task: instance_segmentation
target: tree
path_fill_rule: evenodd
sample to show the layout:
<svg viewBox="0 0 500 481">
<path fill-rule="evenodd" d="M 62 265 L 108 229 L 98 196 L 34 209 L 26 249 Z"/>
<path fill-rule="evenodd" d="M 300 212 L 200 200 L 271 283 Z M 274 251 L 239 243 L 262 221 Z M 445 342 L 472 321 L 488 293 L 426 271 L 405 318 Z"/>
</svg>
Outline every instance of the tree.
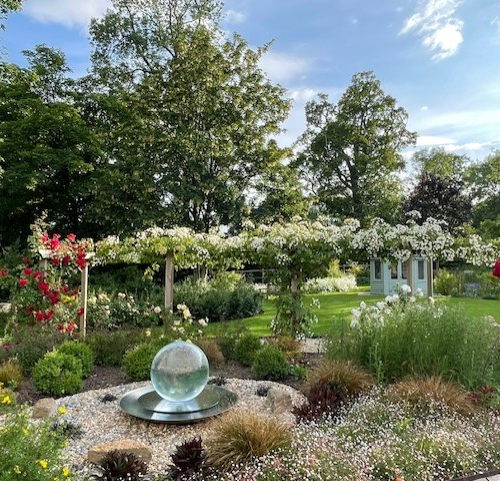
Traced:
<svg viewBox="0 0 500 481">
<path fill-rule="evenodd" d="M 421 150 L 414 153 L 412 158 L 412 162 L 415 166 L 417 171 L 417 177 L 421 176 L 426 173 L 436 175 L 443 178 L 454 179 L 462 182 L 466 169 L 466 165 L 469 161 L 468 157 L 464 155 L 459 155 L 447 152 L 442 148 L 435 148 L 428 150 Z"/>
<path fill-rule="evenodd" d="M 496 151 L 489 155 L 483 162 L 472 165 L 467 171 L 466 176 L 470 186 L 472 197 L 474 201 L 473 216 L 473 225 L 484 238 L 493 238 L 500 237 L 500 151 Z"/>
<path fill-rule="evenodd" d="M 404 108 L 396 106 L 396 99 L 384 93 L 373 72 L 362 72 L 353 76 L 351 83 L 337 104 L 329 103 L 327 95 L 321 94 L 318 101 L 309 102 L 306 107 L 307 129 L 299 141 L 304 148 L 297 158 L 296 163 L 307 179 L 311 190 L 315 193 L 327 212 L 340 217 L 354 217 L 364 222 L 373 217 L 393 218 L 400 201 L 400 183 L 396 174 L 405 166 L 400 150 L 416 141 L 416 134 L 407 130 L 406 125 L 408 116 Z"/>
<path fill-rule="evenodd" d="M 132 188 L 138 199 L 148 197 L 155 199 L 157 223 L 174 223 L 207 232 L 213 227 L 238 223 L 245 208 L 245 194 L 254 179 L 273 165 L 277 147 L 269 138 L 277 133 L 289 109 L 289 102 L 284 99 L 284 89 L 269 82 L 257 64 L 267 47 L 252 51 L 241 37 L 224 38 L 218 27 L 220 5 L 210 0 L 114 0 L 113 7 L 103 19 L 94 21 L 91 26 L 94 80 L 107 101 L 100 116 L 109 119 L 115 114 L 116 128 L 106 130 L 104 137 L 112 155 L 113 167 L 128 184 L 127 194 Z M 132 217 L 127 217 L 136 228 L 149 222 L 139 211 Z M 128 173 L 137 171 L 144 184 L 138 184 Z M 132 210 L 136 199 L 129 199 L 128 207 Z"/>
<path fill-rule="evenodd" d="M 457 233 L 463 229 L 464 225 L 470 222 L 472 211 L 472 203 L 470 198 L 464 193 L 462 181 L 447 177 L 443 177 L 436 174 L 424 172 L 420 177 L 417 185 L 404 204 L 404 211 L 406 216 L 413 211 L 418 211 L 422 217 L 416 221 L 420 224 L 427 219 L 432 218 L 445 221 L 450 231 Z"/>
<path fill-rule="evenodd" d="M 4 158 L 1 164 L 4 171 L 0 181 L 0 236 L 2 243 L 10 244 L 18 238 L 24 241 L 30 232 L 30 224 L 45 211 L 54 228 L 61 232 L 78 232 L 86 200 L 86 175 L 93 167 L 94 156 L 91 136 L 71 96 L 72 81 L 67 77 L 68 70 L 63 53 L 44 46 L 37 46 L 34 51 L 25 52 L 29 66 L 24 69 L 12 64 L 0 64 L 0 134 L 0 156 Z"/>
<path fill-rule="evenodd" d="M 12 11 L 17 11 L 21 9 L 22 3 L 23 0 L 0 0 L 0 21 L 6 18 L 7 14 Z M 2 22 L 1 24 L 0 22 L 0 29 L 4 29 L 5 27 Z"/>
</svg>

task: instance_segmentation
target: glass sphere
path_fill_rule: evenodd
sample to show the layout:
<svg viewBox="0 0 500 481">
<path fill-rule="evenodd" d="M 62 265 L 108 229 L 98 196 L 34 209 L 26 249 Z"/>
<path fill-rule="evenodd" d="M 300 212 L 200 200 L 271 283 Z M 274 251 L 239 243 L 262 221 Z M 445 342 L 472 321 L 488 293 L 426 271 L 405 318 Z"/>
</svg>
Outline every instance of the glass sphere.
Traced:
<svg viewBox="0 0 500 481">
<path fill-rule="evenodd" d="M 193 399 L 201 393 L 208 382 L 209 372 L 209 367 L 208 360 L 204 352 L 196 345 L 182 341 L 176 341 L 165 346 L 156 354 L 151 366 L 151 380 L 154 388 L 161 397 L 172 402 L 183 402 Z"/>
</svg>

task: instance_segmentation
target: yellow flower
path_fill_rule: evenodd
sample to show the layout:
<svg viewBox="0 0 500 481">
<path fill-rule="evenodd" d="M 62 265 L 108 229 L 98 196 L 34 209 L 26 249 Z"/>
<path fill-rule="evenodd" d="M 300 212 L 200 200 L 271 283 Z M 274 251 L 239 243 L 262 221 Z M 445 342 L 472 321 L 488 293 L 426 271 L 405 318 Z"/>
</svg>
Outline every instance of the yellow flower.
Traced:
<svg viewBox="0 0 500 481">
<path fill-rule="evenodd" d="M 12 401 L 11 400 L 9 396 L 7 395 L 6 395 L 3 397 L 2 404 L 10 405 Z"/>
<path fill-rule="evenodd" d="M 58 412 L 62 415 L 66 413 L 66 408 L 64 406 L 60 406 L 58 409 Z"/>
<path fill-rule="evenodd" d="M 45 460 L 39 460 L 38 463 L 43 469 L 46 469 L 48 466 L 48 462 Z"/>
<path fill-rule="evenodd" d="M 17 465 L 15 465 L 13 469 L 16 474 L 21 474 L 21 470 L 19 466 Z"/>
<path fill-rule="evenodd" d="M 69 469 L 67 467 L 63 467 L 63 471 L 62 469 L 63 476 L 67 477 L 69 474 Z"/>
<path fill-rule="evenodd" d="M 23 428 L 22 431 L 23 435 L 27 436 L 29 433 L 29 431 L 25 428 Z"/>
</svg>

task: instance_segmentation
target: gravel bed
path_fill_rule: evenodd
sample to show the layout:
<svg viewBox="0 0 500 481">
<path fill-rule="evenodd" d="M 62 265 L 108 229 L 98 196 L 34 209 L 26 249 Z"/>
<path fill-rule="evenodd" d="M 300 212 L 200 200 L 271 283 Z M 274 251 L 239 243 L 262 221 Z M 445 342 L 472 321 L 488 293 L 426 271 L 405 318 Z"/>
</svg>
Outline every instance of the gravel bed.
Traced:
<svg viewBox="0 0 500 481">
<path fill-rule="evenodd" d="M 154 423 L 138 419 L 120 410 L 119 398 L 131 390 L 147 386 L 150 382 L 141 382 L 86 392 L 58 399 L 56 404 L 67 409 L 63 419 L 79 426 L 83 430 L 80 438 L 70 440 L 64 454 L 64 458 L 71 461 L 70 469 L 78 474 L 78 478 L 82 479 L 92 471 L 92 466 L 86 461 L 89 448 L 99 443 L 128 439 L 133 439 L 150 446 L 153 458 L 149 464 L 151 474 L 165 474 L 170 463 L 170 454 L 174 452 L 176 446 L 195 436 L 205 437 L 214 422 L 214 418 L 190 425 L 173 425 Z M 276 416 L 265 405 L 266 398 L 256 395 L 257 386 L 276 387 L 290 394 L 294 405 L 301 405 L 305 399 L 302 394 L 288 386 L 267 381 L 258 381 L 235 379 L 228 379 L 224 387 L 238 394 L 239 400 L 234 409 L 252 410 L 259 413 Z M 293 424 L 295 418 L 289 411 L 278 415 L 287 423 Z M 104 403 L 103 398 L 107 395 L 116 396 L 117 400 Z"/>
</svg>

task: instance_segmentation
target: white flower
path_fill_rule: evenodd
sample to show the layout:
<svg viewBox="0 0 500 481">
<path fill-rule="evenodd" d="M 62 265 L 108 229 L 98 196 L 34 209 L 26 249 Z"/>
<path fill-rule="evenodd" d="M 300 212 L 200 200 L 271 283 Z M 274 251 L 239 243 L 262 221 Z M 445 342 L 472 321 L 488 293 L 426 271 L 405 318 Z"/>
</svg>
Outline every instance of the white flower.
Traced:
<svg viewBox="0 0 500 481">
<path fill-rule="evenodd" d="M 122 299 L 126 298 L 126 294 L 122 293 L 123 292 L 118 292 L 117 295 L 118 298 Z"/>
<path fill-rule="evenodd" d="M 415 294 L 417 297 L 421 297 L 423 296 L 423 292 L 421 288 L 417 288 Z"/>
<path fill-rule="evenodd" d="M 191 314 L 188 308 L 187 307 L 183 310 L 182 314 L 184 319 L 187 320 L 191 317 Z"/>
<path fill-rule="evenodd" d="M 200 318 L 198 322 L 202 327 L 206 327 L 208 324 L 208 320 L 203 318 Z"/>
<path fill-rule="evenodd" d="M 352 322 L 351 320 L 350 327 L 353 329 L 358 329 L 360 326 L 360 324 L 356 317 L 355 319 L 353 316 Z"/>
<path fill-rule="evenodd" d="M 411 292 L 411 287 L 409 285 L 405 284 L 404 283 L 401 287 L 401 289 L 402 293 L 406 294 L 410 294 Z"/>
<path fill-rule="evenodd" d="M 432 297 L 430 297 L 428 298 L 430 305 L 434 306 L 435 302 L 435 299 Z"/>
<path fill-rule="evenodd" d="M 157 306 L 155 306 L 153 310 L 155 314 L 160 314 L 162 310 L 161 307 Z"/>
</svg>

